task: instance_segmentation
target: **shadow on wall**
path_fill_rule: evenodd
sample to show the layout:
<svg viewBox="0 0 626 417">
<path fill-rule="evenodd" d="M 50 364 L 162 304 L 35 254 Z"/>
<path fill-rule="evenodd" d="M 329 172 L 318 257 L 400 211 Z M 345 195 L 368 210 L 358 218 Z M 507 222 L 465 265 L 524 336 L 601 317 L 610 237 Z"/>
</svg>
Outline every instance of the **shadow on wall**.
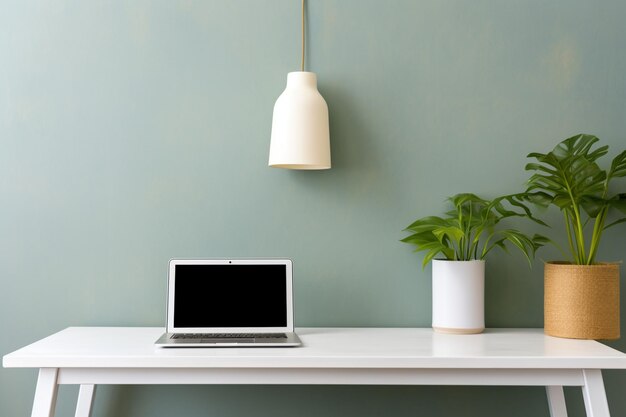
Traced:
<svg viewBox="0 0 626 417">
<path fill-rule="evenodd" d="M 335 182 L 343 182 L 351 188 L 333 187 L 333 192 L 339 192 L 343 194 L 359 192 L 359 187 L 365 186 L 369 190 L 381 187 L 381 152 L 377 147 L 381 142 L 376 133 L 376 121 L 363 116 L 366 112 L 357 107 L 359 102 L 350 90 L 346 90 L 341 87 L 341 80 L 337 79 L 330 83 L 321 83 L 320 92 L 327 102 L 329 109 L 329 115 L 332 169 L 318 172 L 313 175 L 304 171 L 292 171 L 294 177 L 312 187 L 318 187 L 318 183 L 324 182 L 331 178 Z"/>
</svg>

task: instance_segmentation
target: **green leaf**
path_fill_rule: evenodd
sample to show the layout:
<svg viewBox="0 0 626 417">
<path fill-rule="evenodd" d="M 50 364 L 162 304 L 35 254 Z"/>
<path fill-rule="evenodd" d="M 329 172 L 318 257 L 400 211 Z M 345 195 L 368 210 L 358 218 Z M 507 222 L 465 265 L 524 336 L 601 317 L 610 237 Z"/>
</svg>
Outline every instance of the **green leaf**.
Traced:
<svg viewBox="0 0 626 417">
<path fill-rule="evenodd" d="M 546 158 L 546 154 L 536 153 L 529 153 L 527 156 L 527 158 L 534 158 L 541 162 Z M 527 164 L 526 169 L 527 170 L 534 170 L 534 168 L 529 168 Z"/>
<path fill-rule="evenodd" d="M 524 203 L 526 201 L 530 201 L 531 195 L 528 193 L 518 193 L 497 198 L 492 201 L 491 205 L 493 205 L 498 213 L 502 215 L 502 218 L 514 216 L 525 217 L 540 225 L 547 226 L 547 224 L 541 220 L 533 216 L 530 207 Z M 522 211 L 507 210 L 501 202 L 506 201 L 511 207 L 521 209 Z M 537 192 L 532 194 L 538 194 Z"/>
<path fill-rule="evenodd" d="M 468 208 L 471 204 L 476 203 L 482 205 L 488 204 L 488 201 L 484 200 L 476 195 L 472 193 L 462 193 L 455 195 L 450 198 L 449 199 L 457 209 L 462 208 Z"/>
<path fill-rule="evenodd" d="M 433 230 L 434 228 L 448 225 L 447 221 L 439 217 L 435 216 L 429 216 L 417 220 L 410 225 L 404 230 L 408 231 L 419 232 Z"/>
<path fill-rule="evenodd" d="M 596 218 L 599 214 L 601 210 L 602 210 L 609 204 L 608 201 L 601 197 L 588 195 L 590 196 L 582 196 L 580 200 L 580 204 L 584 210 L 590 218 Z"/>
<path fill-rule="evenodd" d="M 480 259 L 484 259 L 489 252 L 494 248 L 497 246 L 501 248 L 505 253 L 510 254 L 504 242 L 507 238 L 503 237 L 494 242 L 488 246 L 484 246 Z"/>
<path fill-rule="evenodd" d="M 500 221 L 509 217 L 524 217 L 545 226 L 544 222 L 534 217 L 529 206 L 533 200 L 542 201 L 551 197 L 542 191 L 513 194 L 498 197 L 490 201 L 471 193 L 465 193 L 457 194 L 447 199 L 455 208 L 446 212 L 445 217 L 429 216 L 416 220 L 406 230 L 411 233 L 400 241 L 416 246 L 416 252 L 426 252 L 422 263 L 424 267 L 435 257 L 442 254 L 447 259 L 464 260 L 477 259 L 483 259 L 492 248 L 497 246 L 507 251 L 505 242 L 509 241 L 527 253 L 527 259 L 542 243 L 539 238 L 536 243 L 530 238 L 519 231 L 511 229 L 499 232 L 496 227 Z M 496 233 L 504 235 L 492 242 L 491 238 Z"/>
<path fill-rule="evenodd" d="M 625 217 L 612 222 L 613 223 L 607 224 L 609 225 L 604 226 L 603 230 L 605 230 L 613 226 L 618 224 L 625 223 L 626 221 L 626 217 Z"/>
<path fill-rule="evenodd" d="M 542 191 L 530 192 L 524 192 L 524 199 L 528 201 L 533 204 L 537 205 L 544 208 L 549 206 L 553 201 L 553 197 L 547 193 Z"/>
<path fill-rule="evenodd" d="M 626 193 L 620 193 L 607 200 L 608 205 L 617 209 L 622 212 L 626 213 Z"/>
<path fill-rule="evenodd" d="M 587 263 L 592 261 L 600 239 L 608 208 L 615 208 L 626 212 L 626 203 L 619 198 L 606 198 L 611 178 L 626 176 L 626 150 L 615 157 L 608 172 L 601 169 L 597 162 L 600 158 L 608 153 L 608 146 L 596 146 L 599 140 L 596 136 L 585 134 L 578 134 L 562 141 L 546 154 L 538 153 L 529 153 L 528 157 L 537 160 L 526 165 L 526 170 L 533 172 L 527 183 L 526 194 L 535 194 L 534 201 L 529 196 L 528 200 L 539 206 L 555 205 L 564 212 L 570 248 L 577 263 Z M 583 211 L 592 219 L 596 220 L 591 239 L 591 245 L 585 243 L 586 236 L 583 232 L 584 225 L 589 223 L 582 218 Z M 589 254 L 585 254 L 585 248 L 589 248 Z"/>
<path fill-rule="evenodd" d="M 510 229 L 501 231 L 501 233 L 506 237 L 506 241 L 510 242 L 520 250 L 528 261 L 529 265 L 532 265 L 531 255 L 534 255 L 534 245 L 532 241 L 527 237 L 521 233 L 515 230 Z"/>
<path fill-rule="evenodd" d="M 555 244 L 552 240 L 545 236 L 539 234 L 535 234 L 532 238 L 533 245 L 535 249 L 535 251 L 540 248 L 548 244 Z"/>
<path fill-rule="evenodd" d="M 433 249 L 429 251 L 425 256 L 422 263 L 422 268 L 426 268 L 424 267 L 436 256 L 440 253 L 442 253 L 443 252 L 439 249 Z"/>
<path fill-rule="evenodd" d="M 542 171 L 549 174 L 553 175 L 557 175 L 557 171 L 553 169 L 551 169 L 545 166 L 538 163 L 529 163 L 525 166 L 525 170 L 531 170 Z"/>
<path fill-rule="evenodd" d="M 626 149 L 618 155 L 613 159 L 608 175 L 607 173 L 607 183 L 614 177 L 622 177 L 626 176 Z"/>
<path fill-rule="evenodd" d="M 454 242 L 458 242 L 465 237 L 465 233 L 457 227 L 449 226 L 448 227 L 444 227 L 433 230 L 433 235 L 441 242 L 443 242 L 443 239 L 446 237 Z"/>
<path fill-rule="evenodd" d="M 428 244 L 432 242 L 438 242 L 438 239 L 431 233 L 420 233 L 414 234 L 400 240 L 403 242 L 415 245 L 419 247 Z"/>
</svg>

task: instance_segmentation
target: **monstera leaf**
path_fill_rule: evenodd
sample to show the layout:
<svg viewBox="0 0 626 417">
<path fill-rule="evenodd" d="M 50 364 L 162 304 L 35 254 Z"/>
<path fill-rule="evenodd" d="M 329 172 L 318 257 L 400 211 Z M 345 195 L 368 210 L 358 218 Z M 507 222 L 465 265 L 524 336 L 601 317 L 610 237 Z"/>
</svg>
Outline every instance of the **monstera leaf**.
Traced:
<svg viewBox="0 0 626 417">
<path fill-rule="evenodd" d="M 558 145 L 549 154 L 533 153 L 529 154 L 528 158 L 535 158 L 537 163 L 528 163 L 525 169 L 537 171 L 528 181 L 529 185 L 527 192 L 541 191 L 549 196 L 550 202 L 562 209 L 580 204 L 580 199 L 586 196 L 594 196 L 602 193 L 607 175 L 594 161 L 607 152 L 608 146 L 602 147 L 590 154 L 590 147 L 600 139 L 590 135 L 578 135 L 562 142 Z"/>
<path fill-rule="evenodd" d="M 563 212 L 570 250 L 575 264 L 594 264 L 602 232 L 609 227 L 626 222 L 626 218 L 619 218 L 605 226 L 609 209 L 614 208 L 626 213 L 626 198 L 623 192 L 609 197 L 609 185 L 612 179 L 626 176 L 626 151 L 622 152 L 613 159 L 610 169 L 605 172 L 596 161 L 608 153 L 608 145 L 592 148 L 599 140 L 595 135 L 581 134 L 567 139 L 558 144 L 552 151 L 546 154 L 532 153 L 527 156 L 537 161 L 526 165 L 526 170 L 535 172 L 528 181 L 527 200 L 542 206 L 555 205 Z M 584 230 L 587 225 L 592 225 L 591 242 L 586 242 Z"/>
</svg>

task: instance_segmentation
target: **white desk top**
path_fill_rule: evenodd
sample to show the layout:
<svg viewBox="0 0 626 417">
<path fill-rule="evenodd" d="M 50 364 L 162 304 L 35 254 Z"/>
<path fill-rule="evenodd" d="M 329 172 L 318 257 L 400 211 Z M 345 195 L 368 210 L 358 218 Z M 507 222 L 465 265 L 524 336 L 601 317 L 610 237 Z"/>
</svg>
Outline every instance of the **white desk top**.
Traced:
<svg viewBox="0 0 626 417">
<path fill-rule="evenodd" d="M 547 369 L 626 369 L 626 354 L 594 341 L 555 338 L 543 335 L 543 329 L 488 329 L 481 335 L 452 335 L 438 334 L 427 328 L 301 328 L 296 330 L 305 345 L 295 348 L 186 348 L 166 349 L 154 347 L 153 342 L 164 332 L 162 328 L 88 327 L 70 327 L 3 357 L 3 367 L 104 368 L 406 368 L 455 368 L 459 369 L 498 368 L 519 369 L 524 368 Z"/>
</svg>

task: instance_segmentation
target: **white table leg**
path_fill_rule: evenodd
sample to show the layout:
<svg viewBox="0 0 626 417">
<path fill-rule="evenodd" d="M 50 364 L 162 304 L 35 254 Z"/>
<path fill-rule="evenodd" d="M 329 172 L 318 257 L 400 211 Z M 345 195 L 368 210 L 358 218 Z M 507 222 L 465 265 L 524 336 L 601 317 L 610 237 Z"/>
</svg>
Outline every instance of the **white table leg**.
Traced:
<svg viewBox="0 0 626 417">
<path fill-rule="evenodd" d="M 547 386 L 546 389 L 550 414 L 551 417 L 567 417 L 567 412 L 566 405 L 563 388 L 562 386 Z"/>
<path fill-rule="evenodd" d="M 90 417 L 96 386 L 92 384 L 81 384 L 79 390 L 78 399 L 76 408 L 75 417 Z"/>
<path fill-rule="evenodd" d="M 602 377 L 601 370 L 594 369 L 592 370 L 583 370 L 584 386 L 582 387 L 587 417 L 610 417 L 609 409 Z"/>
<path fill-rule="evenodd" d="M 57 382 L 58 370 L 57 368 L 40 368 L 36 388 L 31 417 L 53 417 L 55 413 L 56 400 L 57 396 L 58 386 Z"/>
</svg>

